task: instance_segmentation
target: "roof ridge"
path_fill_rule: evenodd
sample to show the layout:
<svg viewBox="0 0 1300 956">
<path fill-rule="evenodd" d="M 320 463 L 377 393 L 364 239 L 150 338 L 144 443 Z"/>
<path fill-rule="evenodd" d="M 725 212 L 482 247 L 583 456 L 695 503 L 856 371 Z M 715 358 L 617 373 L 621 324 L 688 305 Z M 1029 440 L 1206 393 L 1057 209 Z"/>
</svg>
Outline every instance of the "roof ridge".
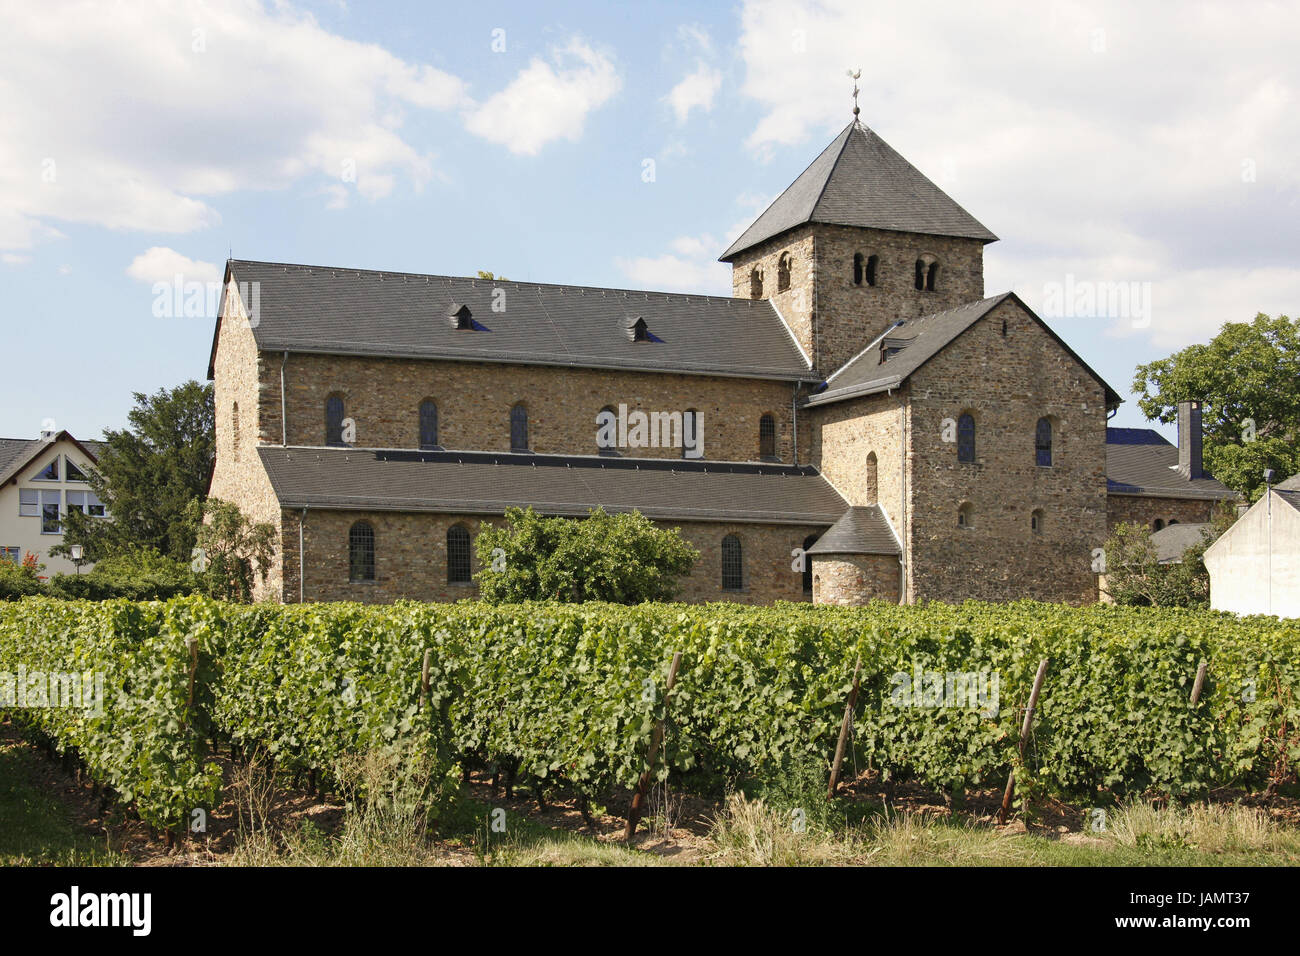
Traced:
<svg viewBox="0 0 1300 956">
<path fill-rule="evenodd" d="M 317 265 L 306 263 L 292 263 L 261 260 L 241 259 L 229 261 L 234 265 L 241 264 L 311 270 L 336 273 L 362 273 L 396 278 L 411 277 L 426 279 L 448 280 L 504 284 L 517 287 L 532 287 L 607 293 L 612 292 L 651 296 L 663 296 L 673 299 L 699 299 L 720 302 L 745 304 L 755 308 L 768 303 L 767 299 L 750 299 L 733 296 L 688 292 L 675 292 L 664 290 L 596 286 L 526 280 L 486 279 L 475 276 L 461 276 L 431 273 L 406 272 L 341 266 Z"/>
</svg>

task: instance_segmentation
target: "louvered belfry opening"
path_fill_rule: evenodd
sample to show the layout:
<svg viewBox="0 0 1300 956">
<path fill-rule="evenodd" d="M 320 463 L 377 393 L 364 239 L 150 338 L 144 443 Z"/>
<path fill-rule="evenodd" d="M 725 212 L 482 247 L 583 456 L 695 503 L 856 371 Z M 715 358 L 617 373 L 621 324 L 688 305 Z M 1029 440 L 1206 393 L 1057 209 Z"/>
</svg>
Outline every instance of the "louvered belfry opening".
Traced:
<svg viewBox="0 0 1300 956">
<path fill-rule="evenodd" d="M 470 536 L 468 530 L 463 525 L 454 525 L 448 530 L 446 538 L 447 556 L 447 581 L 452 584 L 471 584 Z"/>
</svg>

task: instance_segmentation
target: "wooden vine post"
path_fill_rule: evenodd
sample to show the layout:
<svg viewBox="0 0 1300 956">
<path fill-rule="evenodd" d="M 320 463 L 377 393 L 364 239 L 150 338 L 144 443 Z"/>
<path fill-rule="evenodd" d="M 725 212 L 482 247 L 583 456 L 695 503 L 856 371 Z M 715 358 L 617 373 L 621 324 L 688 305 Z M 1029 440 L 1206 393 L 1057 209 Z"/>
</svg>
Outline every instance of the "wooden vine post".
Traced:
<svg viewBox="0 0 1300 956">
<path fill-rule="evenodd" d="M 1207 662 L 1202 660 L 1198 666 L 1191 697 L 1190 706 L 1195 709 L 1202 691 L 1207 670 Z"/>
<path fill-rule="evenodd" d="M 646 759 L 646 767 L 640 777 L 631 805 L 625 830 L 624 839 L 630 841 L 641 818 L 653 775 L 654 765 L 663 739 L 665 723 L 667 717 L 670 695 L 674 685 L 681 657 L 681 651 L 675 651 L 671 662 L 664 694 L 664 714 L 653 729 Z"/>
<path fill-rule="evenodd" d="M 430 676 L 432 648 L 427 648 L 424 653 L 423 658 L 421 676 L 421 693 L 419 709 L 421 713 L 427 708 L 430 694 Z"/>
<path fill-rule="evenodd" d="M 194 702 L 195 683 L 199 660 L 198 639 L 192 636 L 187 638 L 186 643 L 190 658 L 188 677 L 187 702 L 182 728 L 183 731 L 188 725 Z"/>
<path fill-rule="evenodd" d="M 1019 741 L 1019 752 L 1023 761 L 1025 746 L 1028 738 L 1042 684 L 1044 680 L 1048 664 L 1048 658 L 1043 658 L 1039 665 L 1022 725 Z M 1014 791 L 1014 766 L 1009 775 L 998 817 L 1000 825 L 1004 825 L 1009 812 Z"/>
<path fill-rule="evenodd" d="M 828 800 L 833 799 L 838 786 L 840 770 L 859 691 L 859 679 L 861 660 L 859 656 L 855 665 L 851 689 L 846 705 L 833 761 L 828 790 Z"/>
</svg>

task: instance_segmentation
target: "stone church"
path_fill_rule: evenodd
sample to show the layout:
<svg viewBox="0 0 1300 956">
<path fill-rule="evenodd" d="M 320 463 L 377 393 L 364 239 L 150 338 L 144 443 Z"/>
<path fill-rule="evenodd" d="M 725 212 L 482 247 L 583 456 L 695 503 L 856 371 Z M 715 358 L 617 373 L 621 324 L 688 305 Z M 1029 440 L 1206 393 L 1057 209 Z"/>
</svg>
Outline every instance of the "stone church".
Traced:
<svg viewBox="0 0 1300 956">
<path fill-rule="evenodd" d="M 1211 506 L 1232 493 L 1201 471 L 1199 405 L 1182 406 L 1178 447 L 1146 429 L 1107 429 L 1120 397 L 1014 292 L 985 296 L 982 250 L 997 237 L 856 118 L 721 256 L 734 270 L 731 298 L 229 260 L 207 375 L 215 384 L 217 457 L 209 491 L 277 529 L 276 562 L 258 597 L 278 601 L 455 600 L 476 595 L 474 535 L 515 504 L 562 517 L 631 509 L 681 533 L 702 555 L 680 590 L 682 600 L 766 603 L 779 599 L 837 603 L 1036 599 L 1080 603 L 1099 598 L 1095 555 L 1116 522 L 1133 519 L 1155 526 L 1208 520 Z"/>
</svg>

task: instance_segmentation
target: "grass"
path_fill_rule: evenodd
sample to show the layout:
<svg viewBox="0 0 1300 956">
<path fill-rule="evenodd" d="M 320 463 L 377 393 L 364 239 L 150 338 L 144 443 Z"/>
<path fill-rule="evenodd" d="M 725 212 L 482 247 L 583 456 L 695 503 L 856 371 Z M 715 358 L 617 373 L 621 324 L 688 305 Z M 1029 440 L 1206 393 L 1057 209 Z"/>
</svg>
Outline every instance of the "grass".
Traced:
<svg viewBox="0 0 1300 956">
<path fill-rule="evenodd" d="M 13 739 L 0 739 L 0 866 L 42 866 L 55 865 L 76 866 L 111 865 L 127 862 L 107 850 L 107 843 L 78 831 L 65 805 L 40 785 L 37 779 L 39 758 L 25 745 Z"/>
</svg>

